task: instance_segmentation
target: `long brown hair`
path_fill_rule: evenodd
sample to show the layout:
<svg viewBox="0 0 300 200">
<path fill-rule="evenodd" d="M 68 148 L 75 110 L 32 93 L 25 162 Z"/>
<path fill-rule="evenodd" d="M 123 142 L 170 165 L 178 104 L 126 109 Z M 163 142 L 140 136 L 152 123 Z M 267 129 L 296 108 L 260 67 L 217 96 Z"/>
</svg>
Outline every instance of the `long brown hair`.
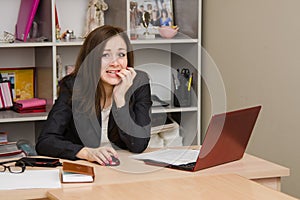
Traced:
<svg viewBox="0 0 300 200">
<path fill-rule="evenodd" d="M 101 64 L 101 57 L 103 53 L 104 48 L 107 42 L 111 37 L 116 36 L 121 36 L 124 40 L 126 44 L 127 48 L 127 52 L 128 66 L 134 67 L 134 58 L 131 44 L 127 35 L 122 28 L 112 26 L 108 25 L 104 25 L 93 30 L 86 38 L 80 50 L 75 66 L 75 68 L 71 76 L 75 76 L 78 84 L 74 84 L 73 95 L 73 105 L 76 98 L 76 102 L 79 102 L 76 106 L 80 106 L 80 110 L 84 112 L 91 112 L 94 108 L 98 117 L 99 116 L 102 108 L 101 109 L 100 103 L 101 97 L 105 102 L 106 96 L 105 91 L 102 82 L 100 78 Z M 78 98 L 82 98 L 80 102 Z"/>
</svg>

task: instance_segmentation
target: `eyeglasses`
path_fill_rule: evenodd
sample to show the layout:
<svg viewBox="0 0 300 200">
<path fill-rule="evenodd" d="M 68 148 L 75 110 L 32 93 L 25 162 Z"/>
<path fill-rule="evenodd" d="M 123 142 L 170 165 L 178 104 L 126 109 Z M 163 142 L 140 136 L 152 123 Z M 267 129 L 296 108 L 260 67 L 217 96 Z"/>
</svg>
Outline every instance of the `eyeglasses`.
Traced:
<svg viewBox="0 0 300 200">
<path fill-rule="evenodd" d="M 17 160 L 13 160 L 11 161 L 1 162 L 0 165 L 0 172 L 5 172 L 7 168 L 9 172 L 12 173 L 23 173 L 25 171 L 26 167 L 25 163 L 22 161 Z M 4 165 L 7 164 L 13 164 L 11 163 L 15 163 L 15 165 Z"/>
</svg>

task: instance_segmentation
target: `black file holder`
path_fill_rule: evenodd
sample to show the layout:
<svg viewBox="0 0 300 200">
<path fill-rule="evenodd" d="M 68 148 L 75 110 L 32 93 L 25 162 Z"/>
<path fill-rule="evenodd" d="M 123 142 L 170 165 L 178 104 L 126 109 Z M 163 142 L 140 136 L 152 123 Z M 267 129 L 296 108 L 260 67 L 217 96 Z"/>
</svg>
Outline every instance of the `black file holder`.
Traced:
<svg viewBox="0 0 300 200">
<path fill-rule="evenodd" d="M 173 80 L 175 85 L 173 99 L 173 105 L 176 107 L 187 107 L 191 106 L 191 85 L 190 80 L 191 82 L 191 77 L 187 77 L 183 74 L 178 74 L 177 79 L 178 80 Z M 174 76 L 173 79 L 176 79 Z"/>
</svg>

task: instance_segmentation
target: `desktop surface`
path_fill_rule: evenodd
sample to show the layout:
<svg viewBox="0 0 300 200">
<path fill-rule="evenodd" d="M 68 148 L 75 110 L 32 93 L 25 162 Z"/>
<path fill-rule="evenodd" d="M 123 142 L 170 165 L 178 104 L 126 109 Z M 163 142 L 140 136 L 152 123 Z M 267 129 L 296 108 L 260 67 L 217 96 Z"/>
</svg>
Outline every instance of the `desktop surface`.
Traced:
<svg viewBox="0 0 300 200">
<path fill-rule="evenodd" d="M 68 188 L 49 190 L 47 193 L 47 197 L 52 200 L 61 200 L 84 199 L 86 196 L 90 200 L 102 199 L 100 200 L 121 199 L 127 200 L 136 199 L 142 199 L 146 200 L 155 199 L 193 199 L 201 197 L 202 200 L 220 199 L 227 200 L 259 200 L 263 199 L 265 200 L 269 199 L 284 200 L 296 200 L 296 199 L 285 194 L 268 188 L 238 175 L 232 174 L 225 175 L 213 175 L 209 176 L 205 175 L 193 177 L 186 177 L 180 178 L 149 181 L 135 182 L 124 184 L 98 185 L 94 186 L 77 188 Z"/>
<path fill-rule="evenodd" d="M 245 154 L 241 160 L 194 172 L 190 172 L 147 165 L 140 161 L 127 157 L 133 154 L 129 152 L 121 150 L 119 152 L 120 166 L 102 166 L 82 160 L 72 161 L 73 162 L 79 163 L 92 166 L 95 168 L 95 181 L 92 183 L 84 183 L 62 184 L 62 188 L 87 187 L 98 185 L 123 184 L 145 181 L 157 181 L 176 178 L 195 177 L 205 175 L 237 174 L 248 179 L 254 180 L 269 186 L 274 189 L 280 190 L 280 179 L 285 176 L 289 176 L 289 169 L 285 167 L 267 161 L 248 154 Z M 32 189 L 30 190 L 0 190 L 0 196 L 4 196 L 8 199 L 27 199 L 45 198 L 46 192 L 50 189 Z M 42 168 L 35 167 L 31 168 L 29 167 L 25 170 L 37 170 Z M 60 159 L 62 163 L 65 160 Z"/>
</svg>

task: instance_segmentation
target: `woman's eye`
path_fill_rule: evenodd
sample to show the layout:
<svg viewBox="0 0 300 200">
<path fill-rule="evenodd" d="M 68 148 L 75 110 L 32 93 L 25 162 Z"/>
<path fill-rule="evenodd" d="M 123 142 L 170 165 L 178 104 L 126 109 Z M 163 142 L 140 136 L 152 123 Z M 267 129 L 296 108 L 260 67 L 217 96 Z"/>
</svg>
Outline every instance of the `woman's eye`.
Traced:
<svg viewBox="0 0 300 200">
<path fill-rule="evenodd" d="M 108 53 L 104 53 L 102 56 L 102 58 L 110 58 L 110 54 Z"/>
<path fill-rule="evenodd" d="M 125 57 L 127 55 L 124 53 L 119 53 L 120 58 L 121 57 Z"/>
</svg>

